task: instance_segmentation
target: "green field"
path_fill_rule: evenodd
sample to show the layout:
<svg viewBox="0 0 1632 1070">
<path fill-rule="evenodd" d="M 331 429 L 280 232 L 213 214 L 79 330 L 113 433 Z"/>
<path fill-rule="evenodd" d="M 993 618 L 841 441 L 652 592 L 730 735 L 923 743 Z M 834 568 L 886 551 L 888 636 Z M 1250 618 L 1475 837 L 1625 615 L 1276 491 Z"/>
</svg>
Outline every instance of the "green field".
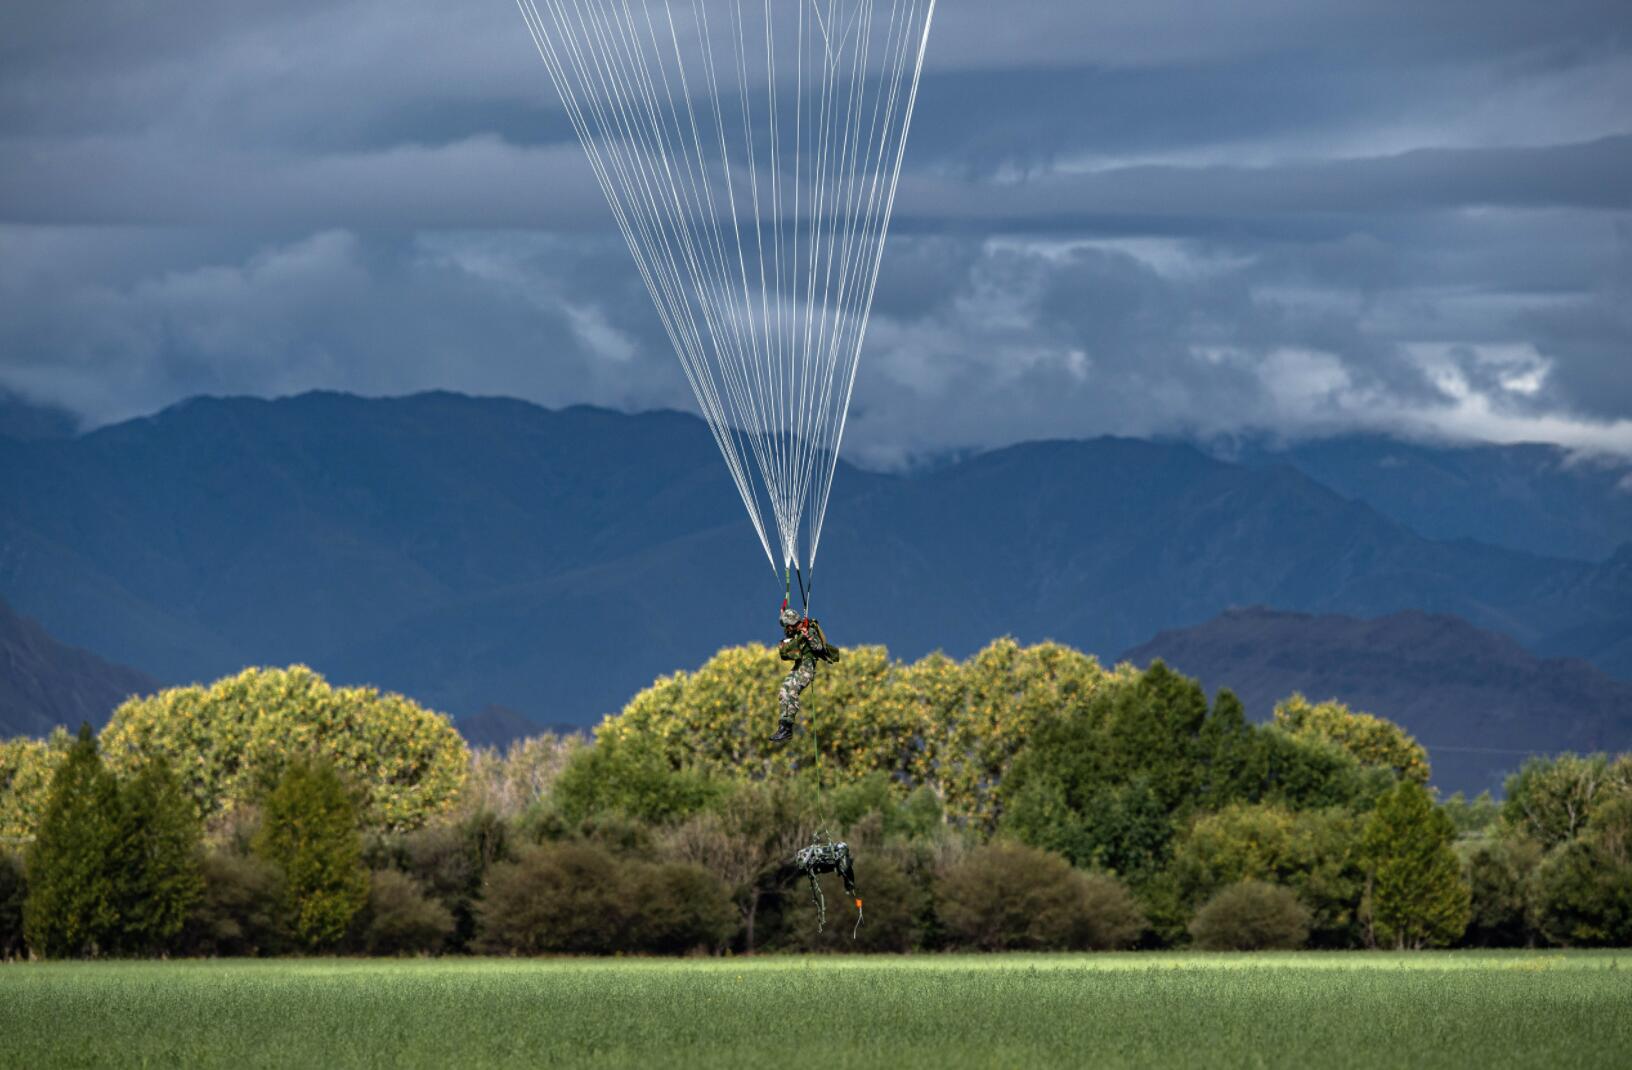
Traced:
<svg viewBox="0 0 1632 1070">
<path fill-rule="evenodd" d="M 1632 1058 L 1632 953 L 1492 953 L 1200 955 L 1174 954 L 716 960 L 318 960 L 17 964 L 0 966 L 0 1067 L 194 1065 L 242 1068 L 261 1066 L 502 1066 L 813 1067 L 1245 1066 L 1385 1067 L 1626 1066 Z"/>
</svg>

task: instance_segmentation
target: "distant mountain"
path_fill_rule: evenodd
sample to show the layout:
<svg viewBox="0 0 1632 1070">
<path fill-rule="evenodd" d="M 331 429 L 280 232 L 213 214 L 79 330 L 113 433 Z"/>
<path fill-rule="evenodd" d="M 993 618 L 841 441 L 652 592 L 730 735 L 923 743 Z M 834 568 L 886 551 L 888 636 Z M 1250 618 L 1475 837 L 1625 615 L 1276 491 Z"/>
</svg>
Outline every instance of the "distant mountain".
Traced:
<svg viewBox="0 0 1632 1070">
<path fill-rule="evenodd" d="M 78 424 L 74 416 L 64 410 L 31 402 L 5 389 L 0 387 L 0 436 L 20 440 L 56 439 L 72 437 L 76 433 Z"/>
<path fill-rule="evenodd" d="M 455 727 L 471 747 L 494 747 L 502 750 L 516 740 L 538 735 L 546 729 L 539 723 L 507 707 L 491 704 L 473 713 L 456 719 Z"/>
<path fill-rule="evenodd" d="M 1473 627 L 1454 617 L 1410 611 L 1372 619 L 1251 609 L 1227 612 L 1197 627 L 1164 632 L 1123 655 L 1142 667 L 1158 657 L 1180 671 L 1199 678 L 1210 691 L 1226 686 L 1235 691 L 1255 718 L 1268 719 L 1275 703 L 1297 690 L 1313 700 L 1333 698 L 1404 725 L 1430 750 L 1434 782 L 1445 791 L 1500 790 L 1504 773 L 1516 767 L 1526 754 L 1562 750 L 1632 750 L 1632 683 L 1614 680 L 1580 659 L 1539 659 L 1507 637 Z"/>
<path fill-rule="evenodd" d="M 1619 679 L 1632 680 L 1632 614 L 1623 600 L 1617 613 L 1603 603 L 1597 604 L 1599 621 L 1554 634 L 1536 645 L 1539 653 L 1582 656 Z M 1632 544 L 1625 544 L 1609 559 L 1580 580 L 1580 597 L 1587 600 L 1605 594 L 1614 599 L 1632 590 Z"/>
<path fill-rule="evenodd" d="M 1429 445 L 1373 436 L 1343 436 L 1279 448 L 1258 444 L 1230 449 L 1228 459 L 1252 465 L 1288 464 L 1339 493 L 1358 500 L 1427 537 L 1439 539 L 1469 538 L 1537 554 L 1600 561 L 1632 539 L 1632 459 L 1584 458 L 1554 445 Z"/>
<path fill-rule="evenodd" d="M 58 724 L 74 730 L 84 720 L 100 728 L 117 705 L 132 695 L 157 691 L 159 684 L 141 672 L 104 661 L 94 654 L 58 643 L 35 622 L 17 614 L 0 599 L 0 738 L 22 735 L 45 735 Z"/>
<path fill-rule="evenodd" d="M 280 400 L 196 399 L 155 415 L 66 440 L 0 441 L 0 592 L 62 638 L 175 682 L 211 678 L 250 663 L 307 662 L 337 680 L 398 689 L 458 716 L 495 703 L 542 721 L 590 723 L 661 673 L 700 663 L 724 644 L 772 639 L 782 579 L 767 566 L 704 424 L 681 413 L 628 415 L 581 407 L 552 412 L 517 401 L 432 394 L 379 401 L 322 393 Z M 910 477 L 866 473 L 841 464 L 815 578 L 815 608 L 838 643 L 881 642 L 909 659 L 938 648 L 961 657 L 1003 633 L 1028 641 L 1053 638 L 1108 656 L 1165 629 L 1199 624 L 1232 606 L 1259 604 L 1370 616 L 1410 609 L 1453 614 L 1532 646 L 1555 642 L 1581 654 L 1609 642 L 1632 612 L 1629 570 L 1462 541 L 1435 541 L 1287 465 L 1229 464 L 1190 446 L 1109 439 L 1015 445 Z"/>
</svg>

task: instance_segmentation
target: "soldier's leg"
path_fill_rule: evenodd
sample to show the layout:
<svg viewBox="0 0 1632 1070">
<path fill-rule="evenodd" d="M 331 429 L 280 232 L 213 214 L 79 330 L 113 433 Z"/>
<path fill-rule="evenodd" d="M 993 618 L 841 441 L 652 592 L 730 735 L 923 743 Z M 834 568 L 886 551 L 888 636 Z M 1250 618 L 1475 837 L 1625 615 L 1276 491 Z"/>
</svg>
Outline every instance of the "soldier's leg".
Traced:
<svg viewBox="0 0 1632 1070">
<path fill-rule="evenodd" d="M 779 689 L 778 701 L 779 713 L 779 727 L 790 727 L 796 722 L 800 709 L 800 694 L 805 686 L 801 683 L 799 670 L 796 666 L 784 679 Z"/>
</svg>

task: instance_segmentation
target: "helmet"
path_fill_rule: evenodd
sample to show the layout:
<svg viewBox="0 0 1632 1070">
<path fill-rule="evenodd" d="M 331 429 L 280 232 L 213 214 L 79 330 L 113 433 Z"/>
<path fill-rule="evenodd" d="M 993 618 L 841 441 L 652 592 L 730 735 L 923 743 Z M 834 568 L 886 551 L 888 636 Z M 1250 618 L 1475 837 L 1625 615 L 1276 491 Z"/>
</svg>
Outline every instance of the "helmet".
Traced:
<svg viewBox="0 0 1632 1070">
<path fill-rule="evenodd" d="M 780 624 L 785 627 L 792 627 L 798 624 L 801 619 L 799 613 L 790 607 L 785 607 L 780 611 L 779 618 Z"/>
</svg>

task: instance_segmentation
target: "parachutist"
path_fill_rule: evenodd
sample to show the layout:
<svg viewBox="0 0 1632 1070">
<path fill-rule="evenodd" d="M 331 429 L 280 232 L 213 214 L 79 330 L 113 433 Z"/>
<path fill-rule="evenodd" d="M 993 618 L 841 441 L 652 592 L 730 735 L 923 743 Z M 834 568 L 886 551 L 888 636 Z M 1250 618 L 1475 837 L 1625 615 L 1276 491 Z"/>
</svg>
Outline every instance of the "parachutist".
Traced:
<svg viewBox="0 0 1632 1070">
<path fill-rule="evenodd" d="M 785 637 L 777 649 L 781 660 L 795 663 L 779 688 L 779 717 L 777 731 L 770 738 L 770 742 L 783 742 L 791 738 L 799 714 L 801 693 L 814 681 L 818 662 L 837 662 L 840 658 L 840 650 L 829 643 L 816 620 L 806 617 L 784 604 L 779 616 Z"/>
</svg>

